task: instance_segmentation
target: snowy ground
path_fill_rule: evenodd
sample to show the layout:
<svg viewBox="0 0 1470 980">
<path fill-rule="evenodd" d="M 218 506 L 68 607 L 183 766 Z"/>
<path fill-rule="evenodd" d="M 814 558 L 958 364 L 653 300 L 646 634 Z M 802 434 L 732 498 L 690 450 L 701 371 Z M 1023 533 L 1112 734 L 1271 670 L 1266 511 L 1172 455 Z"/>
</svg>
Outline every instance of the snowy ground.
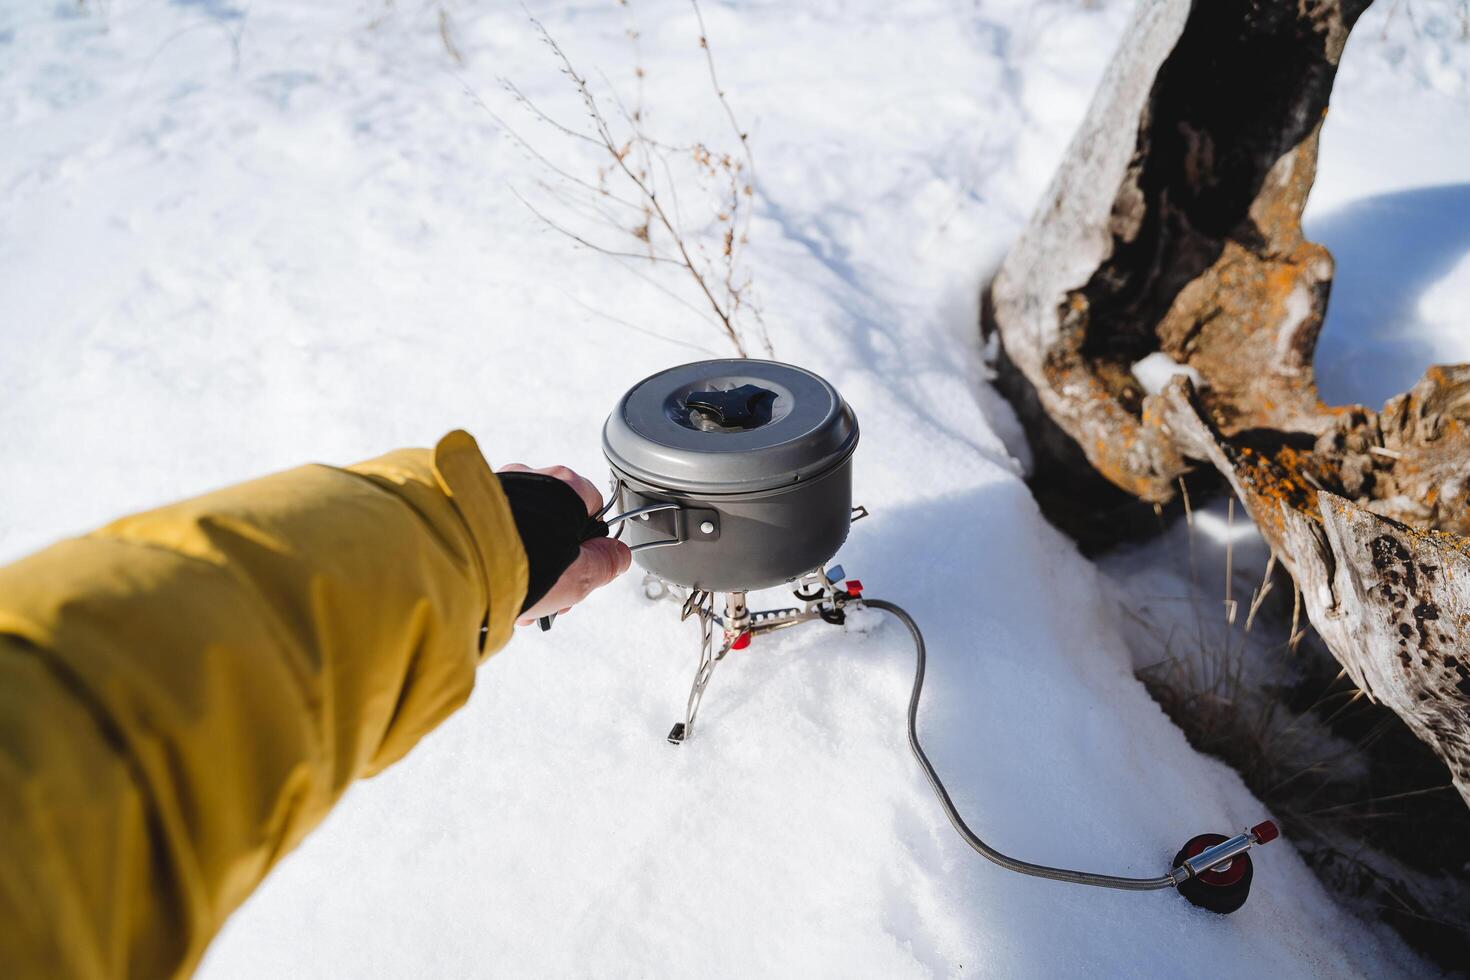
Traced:
<svg viewBox="0 0 1470 980">
<path fill-rule="evenodd" d="M 467 86 L 497 105 L 499 76 L 573 120 L 577 103 L 516 4 L 448 6 L 460 68 L 444 49 L 436 4 L 94 1 L 87 8 L 39 3 L 0 7 L 0 432 L 9 465 L 0 492 L 0 560 L 127 511 L 309 459 L 350 461 L 468 427 L 496 462 L 567 463 L 596 474 L 601 417 L 633 380 L 700 353 L 612 323 L 592 308 L 723 356 L 720 337 L 658 291 L 546 229 L 513 198 L 542 172 L 465 93 Z M 203 976 L 861 976 L 996 975 L 1388 976 L 1424 972 L 1395 937 L 1341 913 L 1286 844 L 1261 852 L 1252 902 L 1238 915 L 1217 919 L 1168 894 L 1110 893 L 1009 876 L 977 859 L 951 832 L 906 748 L 901 720 L 913 662 L 903 633 L 869 613 L 843 631 L 808 627 L 729 658 L 716 675 L 695 742 L 675 751 L 663 742 L 693 671 L 694 631 L 627 577 L 543 634 L 527 632 L 482 670 L 473 700 L 396 769 L 359 786 L 230 923 L 206 960 Z M 856 497 L 872 510 L 840 556 L 850 573 L 917 614 L 931 642 L 925 737 L 961 808 L 992 842 L 1023 857 L 1125 874 L 1157 874 L 1188 835 L 1244 827 L 1265 815 L 1231 771 L 1194 753 L 1134 680 L 1112 603 L 1095 570 L 1042 521 L 1019 476 L 1025 452 L 975 350 L 975 292 L 1040 193 L 1129 14 L 1122 2 L 857 3 L 713 3 L 704 11 L 725 85 L 751 130 L 762 182 L 749 256 L 778 356 L 819 369 L 848 396 L 863 424 Z M 1322 352 L 1328 396 L 1379 398 L 1405 385 L 1433 358 L 1469 358 L 1470 46 L 1449 37 L 1453 8 L 1445 3 L 1434 34 L 1378 36 L 1385 8 L 1355 34 L 1334 106 L 1308 230 L 1339 253 L 1341 278 Z M 680 0 L 639 4 L 651 119 L 674 139 L 719 135 L 692 16 Z M 530 5 L 576 61 L 631 85 L 623 11 L 610 0 Z M 1386 312 L 1413 327 L 1416 346 L 1387 342 Z"/>
<path fill-rule="evenodd" d="M 1373 408 L 1417 382 L 1428 364 L 1470 362 L 1470 9 L 1457 0 L 1420 1 L 1372 7 L 1351 35 L 1323 134 L 1318 179 L 1304 217 L 1306 235 L 1331 249 L 1337 266 L 1326 323 L 1317 349 L 1317 377 L 1323 399 L 1331 404 L 1358 402 Z"/>
</svg>

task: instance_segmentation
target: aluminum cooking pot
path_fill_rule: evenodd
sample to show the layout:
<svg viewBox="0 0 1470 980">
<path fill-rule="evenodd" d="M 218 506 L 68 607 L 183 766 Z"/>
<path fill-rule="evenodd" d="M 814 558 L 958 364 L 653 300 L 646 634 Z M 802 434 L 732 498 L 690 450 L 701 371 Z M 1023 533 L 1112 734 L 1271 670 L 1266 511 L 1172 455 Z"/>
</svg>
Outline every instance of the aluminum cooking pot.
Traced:
<svg viewBox="0 0 1470 980">
<path fill-rule="evenodd" d="M 722 358 L 682 365 L 645 378 L 625 394 L 604 425 L 603 448 L 615 479 L 617 509 L 643 513 L 625 522 L 623 539 L 634 549 L 635 562 L 665 581 L 690 588 L 721 592 L 747 591 L 779 585 L 822 567 L 845 542 L 851 522 L 851 460 L 860 435 L 855 415 L 833 386 L 812 372 L 782 362 Z"/>
</svg>

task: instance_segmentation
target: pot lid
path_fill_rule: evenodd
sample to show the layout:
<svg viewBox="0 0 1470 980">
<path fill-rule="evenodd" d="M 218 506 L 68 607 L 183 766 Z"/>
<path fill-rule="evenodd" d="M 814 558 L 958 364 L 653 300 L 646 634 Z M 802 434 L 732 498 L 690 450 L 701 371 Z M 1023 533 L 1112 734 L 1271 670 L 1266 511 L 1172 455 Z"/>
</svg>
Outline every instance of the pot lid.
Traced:
<svg viewBox="0 0 1470 980">
<path fill-rule="evenodd" d="M 786 486 L 814 476 L 842 461 L 856 445 L 859 427 L 851 410 L 833 386 L 814 373 L 787 363 L 749 359 L 721 359 L 690 363 L 659 372 L 638 383 L 624 395 L 604 426 L 603 449 L 611 464 L 636 479 L 676 491 L 696 493 L 743 493 Z"/>
</svg>

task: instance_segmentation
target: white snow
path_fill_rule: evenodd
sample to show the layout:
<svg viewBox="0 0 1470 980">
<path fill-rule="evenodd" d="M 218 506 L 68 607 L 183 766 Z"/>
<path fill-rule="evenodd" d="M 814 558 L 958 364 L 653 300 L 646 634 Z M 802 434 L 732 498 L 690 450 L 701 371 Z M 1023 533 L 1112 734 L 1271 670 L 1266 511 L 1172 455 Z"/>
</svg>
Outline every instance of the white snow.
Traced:
<svg viewBox="0 0 1470 980">
<path fill-rule="evenodd" d="M 445 5 L 462 68 L 444 50 L 437 4 L 116 1 L 0 7 L 0 330 L 0 431 L 9 464 L 0 492 L 0 560 L 131 510 L 310 459 L 348 462 L 467 427 L 496 462 L 565 463 L 598 475 L 600 421 L 627 385 L 664 365 L 725 350 L 717 333 L 655 288 L 545 228 L 514 199 L 544 174 L 465 92 L 468 86 L 511 118 L 495 79 L 506 76 L 562 119 L 579 120 L 577 100 L 517 5 Z M 870 611 L 842 630 L 809 625 L 731 656 L 715 674 L 695 742 L 666 746 L 694 667 L 694 630 L 627 577 L 542 633 L 526 631 L 481 671 L 474 699 L 399 766 L 359 786 L 230 922 L 205 961 L 203 977 L 476 976 L 1421 976 L 1425 968 L 1393 935 L 1340 912 L 1285 841 L 1260 852 L 1251 903 L 1228 919 L 1194 909 L 1173 895 L 1106 892 L 1017 877 L 979 860 L 952 832 L 906 749 L 902 718 L 913 664 L 905 634 Z M 991 842 L 1023 858 L 1125 874 L 1156 875 L 1187 836 L 1241 828 L 1266 816 L 1232 771 L 1193 752 L 1134 679 L 1113 602 L 1094 569 L 1041 519 L 1021 479 L 1016 421 L 986 381 L 975 330 L 977 291 L 1046 183 L 1129 12 L 1122 2 L 781 2 L 752 0 L 705 7 L 722 82 L 751 132 L 762 184 L 748 255 L 778 355 L 826 374 L 853 403 L 863 425 L 855 493 L 872 510 L 840 556 L 849 573 L 917 614 L 932 650 L 922 730 L 960 808 Z M 1465 44 L 1437 36 L 1353 61 L 1379 30 L 1365 23 L 1354 39 L 1324 143 L 1320 237 L 1339 253 L 1338 299 L 1366 313 L 1330 321 L 1323 348 L 1349 365 L 1377 342 L 1373 302 L 1423 313 L 1435 351 L 1464 351 L 1464 225 L 1448 216 L 1466 203 Z M 692 15 L 680 0 L 635 1 L 652 126 L 674 140 L 720 138 Z M 632 85 L 623 11 L 612 1 L 530 6 L 578 64 Z M 1420 227 L 1431 241 L 1376 255 L 1385 193 L 1403 234 Z M 540 129 L 538 146 L 569 165 L 583 158 Z M 1427 346 L 1393 354 L 1395 366 L 1426 361 Z"/>
<path fill-rule="evenodd" d="M 1413 386 L 1429 364 L 1470 362 L 1470 220 L 1470 36 L 1463 4 L 1376 4 L 1350 36 L 1322 136 L 1318 178 L 1303 219 L 1307 236 L 1331 249 L 1337 266 L 1328 312 L 1317 350 L 1317 378 L 1321 395 L 1330 404 L 1359 402 L 1377 410 L 1386 399 Z M 1401 9 L 1390 19 L 1395 7 L 1412 7 L 1412 24 Z"/>
<path fill-rule="evenodd" d="M 1172 377 L 1180 375 L 1188 377 L 1197 388 L 1203 383 L 1202 375 L 1191 366 L 1179 363 L 1164 351 L 1154 351 L 1132 365 L 1131 372 L 1147 394 L 1161 394 Z"/>
</svg>

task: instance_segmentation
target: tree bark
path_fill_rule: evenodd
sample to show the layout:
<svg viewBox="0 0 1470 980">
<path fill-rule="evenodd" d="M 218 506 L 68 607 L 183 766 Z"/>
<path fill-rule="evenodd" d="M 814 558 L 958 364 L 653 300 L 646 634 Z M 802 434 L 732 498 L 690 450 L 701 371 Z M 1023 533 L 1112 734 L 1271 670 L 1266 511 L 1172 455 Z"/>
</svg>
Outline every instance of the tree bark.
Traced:
<svg viewBox="0 0 1470 980">
<path fill-rule="evenodd" d="M 1302 592 L 1309 619 L 1361 689 L 1397 712 L 1448 764 L 1460 793 L 1470 803 L 1470 644 L 1462 638 L 1470 621 L 1470 408 L 1470 366 L 1439 367 L 1376 413 L 1360 406 L 1326 407 L 1318 397 L 1311 363 L 1335 270 L 1328 250 L 1305 239 L 1299 222 L 1315 173 L 1318 136 L 1345 41 L 1367 0 L 1143 0 L 1073 143 L 1035 215 L 997 273 L 987 295 L 985 329 L 1000 333 L 1004 386 L 1041 443 L 1085 461 L 1115 486 L 1145 502 L 1168 502 L 1197 460 L 1210 464 L 1229 482 Z M 1160 353 L 1190 374 L 1148 391 L 1134 373 L 1137 362 Z"/>
</svg>

